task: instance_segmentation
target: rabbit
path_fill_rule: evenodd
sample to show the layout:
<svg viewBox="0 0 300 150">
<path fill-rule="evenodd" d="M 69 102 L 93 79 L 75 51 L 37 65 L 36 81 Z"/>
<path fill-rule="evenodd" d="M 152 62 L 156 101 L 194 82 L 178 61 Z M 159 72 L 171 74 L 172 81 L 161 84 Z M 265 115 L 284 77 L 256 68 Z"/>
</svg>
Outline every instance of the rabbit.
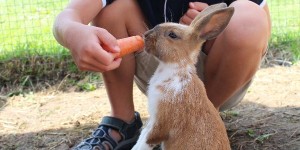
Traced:
<svg viewBox="0 0 300 150">
<path fill-rule="evenodd" d="M 195 150 L 199 149 L 216 150 L 226 150 L 231 149 L 225 126 L 217 110 L 210 101 L 207 96 L 205 88 L 203 83 L 197 75 L 195 65 L 202 46 L 205 41 L 214 38 L 226 28 L 234 12 L 234 7 L 228 7 L 225 3 L 221 3 L 210 6 L 201 12 L 192 22 L 189 26 L 176 23 L 163 23 L 156 26 L 144 34 L 145 44 L 145 51 L 149 54 L 154 56 L 159 62 L 158 66 L 150 80 L 147 93 L 148 101 L 148 109 L 150 116 L 147 124 L 142 131 L 136 145 L 131 149 L 136 150 L 152 150 L 156 145 L 161 144 L 161 149 L 170 150 Z"/>
</svg>

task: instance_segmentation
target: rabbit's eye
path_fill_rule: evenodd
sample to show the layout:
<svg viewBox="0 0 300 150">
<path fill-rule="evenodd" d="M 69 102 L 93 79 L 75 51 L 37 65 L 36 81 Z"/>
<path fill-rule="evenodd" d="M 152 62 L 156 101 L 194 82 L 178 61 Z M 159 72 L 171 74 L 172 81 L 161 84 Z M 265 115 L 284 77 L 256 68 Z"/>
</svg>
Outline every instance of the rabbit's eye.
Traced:
<svg viewBox="0 0 300 150">
<path fill-rule="evenodd" d="M 173 32 L 170 32 L 168 35 L 170 38 L 175 39 L 179 37 Z"/>
</svg>

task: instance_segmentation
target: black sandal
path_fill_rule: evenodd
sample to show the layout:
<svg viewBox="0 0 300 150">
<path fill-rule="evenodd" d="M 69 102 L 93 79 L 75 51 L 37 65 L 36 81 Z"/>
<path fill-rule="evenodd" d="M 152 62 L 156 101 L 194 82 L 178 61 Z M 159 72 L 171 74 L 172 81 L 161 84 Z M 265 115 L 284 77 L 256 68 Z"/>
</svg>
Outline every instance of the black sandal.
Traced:
<svg viewBox="0 0 300 150">
<path fill-rule="evenodd" d="M 106 150 L 105 144 L 106 145 L 107 145 L 109 149 L 110 150 L 130 150 L 136 143 L 140 134 L 141 128 L 143 124 L 142 123 L 140 116 L 138 112 L 135 112 L 135 119 L 133 123 L 129 124 L 117 118 L 105 116 L 96 130 L 92 133 L 92 137 L 86 139 L 79 144 L 75 149 L 76 150 Z M 118 142 L 113 139 L 109 134 L 109 129 L 114 129 L 118 131 L 121 135 L 121 140 Z"/>
</svg>

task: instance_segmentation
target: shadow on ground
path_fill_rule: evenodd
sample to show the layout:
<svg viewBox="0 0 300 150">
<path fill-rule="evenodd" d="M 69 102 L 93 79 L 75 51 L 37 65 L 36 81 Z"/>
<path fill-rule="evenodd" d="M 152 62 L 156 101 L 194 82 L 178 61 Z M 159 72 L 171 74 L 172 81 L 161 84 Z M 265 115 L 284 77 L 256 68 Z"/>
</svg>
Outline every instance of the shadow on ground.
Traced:
<svg viewBox="0 0 300 150">
<path fill-rule="evenodd" d="M 244 102 L 233 109 L 223 113 L 222 118 L 224 119 L 231 145 L 234 150 L 245 150 L 262 149 L 295 150 L 300 150 L 300 107 L 288 107 L 274 108 L 250 102 Z"/>
<path fill-rule="evenodd" d="M 300 107 L 291 107 L 273 108 L 250 102 L 245 102 L 232 109 L 221 114 L 227 128 L 229 138 L 231 142 L 232 149 L 237 150 L 270 149 L 287 150 L 299 150 L 300 146 Z M 98 124 L 75 124 L 73 127 L 52 129 L 36 132 L 17 134 L 0 135 L 0 149 L 14 149 L 18 150 L 45 149 L 56 149 L 58 150 L 69 149 L 80 142 L 84 138 L 90 135 L 90 134 L 97 125 Z M 148 118 L 143 118 L 144 122 Z"/>
</svg>

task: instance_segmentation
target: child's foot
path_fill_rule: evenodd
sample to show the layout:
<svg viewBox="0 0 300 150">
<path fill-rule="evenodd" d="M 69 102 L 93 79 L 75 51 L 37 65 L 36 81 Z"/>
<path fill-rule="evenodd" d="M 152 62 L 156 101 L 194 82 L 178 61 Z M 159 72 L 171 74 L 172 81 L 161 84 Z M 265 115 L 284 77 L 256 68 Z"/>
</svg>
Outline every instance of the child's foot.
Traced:
<svg viewBox="0 0 300 150">
<path fill-rule="evenodd" d="M 142 122 L 140 116 L 138 112 L 136 112 L 135 115 L 135 119 L 133 123 L 129 124 L 117 118 L 111 117 L 107 117 L 109 116 L 104 117 L 97 129 L 92 133 L 92 137 L 88 138 L 84 140 L 77 146 L 76 146 L 75 150 L 110 150 L 127 149 L 131 149 L 135 144 L 140 134 L 140 130 L 142 126 Z M 118 131 L 120 134 L 120 136 L 115 132 L 113 131 Z"/>
</svg>

